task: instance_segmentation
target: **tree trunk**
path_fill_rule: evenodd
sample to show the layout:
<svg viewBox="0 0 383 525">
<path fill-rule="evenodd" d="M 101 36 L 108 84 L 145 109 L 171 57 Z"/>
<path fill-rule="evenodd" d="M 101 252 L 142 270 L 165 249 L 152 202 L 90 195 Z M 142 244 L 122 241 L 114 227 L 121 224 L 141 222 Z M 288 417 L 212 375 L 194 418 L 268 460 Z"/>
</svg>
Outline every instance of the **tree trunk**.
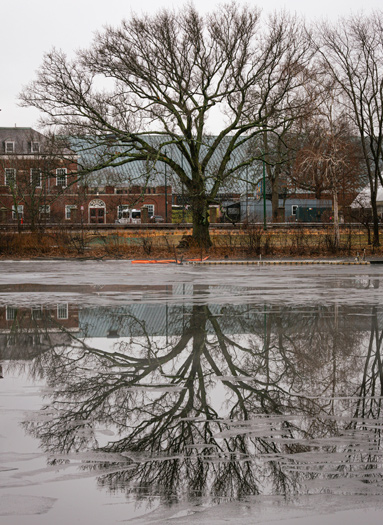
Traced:
<svg viewBox="0 0 383 525">
<path fill-rule="evenodd" d="M 34 206 L 31 206 L 30 215 L 30 230 L 33 232 L 37 231 L 36 230 L 35 211 L 35 210 Z"/>
<path fill-rule="evenodd" d="M 373 220 L 373 245 L 374 247 L 378 247 L 380 245 L 379 240 L 379 218 L 377 208 L 377 204 L 376 199 L 377 195 L 376 191 L 371 191 L 371 204 Z M 376 188 L 377 186 L 377 182 L 375 186 Z"/>
<path fill-rule="evenodd" d="M 271 188 L 272 194 L 271 198 L 272 206 L 272 222 L 274 223 L 279 222 L 279 217 L 278 213 L 279 207 L 279 177 L 274 177 L 276 178 L 271 179 Z"/>
<path fill-rule="evenodd" d="M 199 247 L 209 249 L 212 245 L 209 232 L 208 202 L 206 198 L 202 196 L 196 196 L 191 199 L 192 204 L 193 226 L 193 239 L 195 240 Z"/>
</svg>

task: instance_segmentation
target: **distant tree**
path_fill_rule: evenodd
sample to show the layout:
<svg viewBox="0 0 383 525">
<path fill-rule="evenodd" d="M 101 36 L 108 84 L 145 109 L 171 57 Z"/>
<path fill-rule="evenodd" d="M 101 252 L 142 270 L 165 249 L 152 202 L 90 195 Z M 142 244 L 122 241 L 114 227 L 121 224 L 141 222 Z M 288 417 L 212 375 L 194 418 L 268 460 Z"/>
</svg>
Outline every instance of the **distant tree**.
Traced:
<svg viewBox="0 0 383 525">
<path fill-rule="evenodd" d="M 360 144 L 352 135 L 352 128 L 346 115 L 336 114 L 337 109 L 334 100 L 329 92 L 328 100 L 320 115 L 308 122 L 300 149 L 297 153 L 291 177 L 295 184 L 302 189 L 315 192 L 317 199 L 325 192 L 330 194 L 333 202 L 334 240 L 334 246 L 338 249 L 340 242 L 339 215 L 339 200 L 342 194 L 355 196 L 361 185 L 361 159 Z"/>
<path fill-rule="evenodd" d="M 325 23 L 320 25 L 317 32 L 316 47 L 322 58 L 323 63 L 339 90 L 341 101 L 359 136 L 362 146 L 362 151 L 370 188 L 371 204 L 373 219 L 373 242 L 375 246 L 379 245 L 379 219 L 376 200 L 379 184 L 383 185 L 382 165 L 383 153 L 383 11 L 375 11 L 370 16 L 362 15 L 353 16 L 339 20 L 336 24 Z"/>
<path fill-rule="evenodd" d="M 203 17 L 190 5 L 177 12 L 163 9 L 156 15 L 133 16 L 118 28 L 109 27 L 97 35 L 91 48 L 79 52 L 72 62 L 60 51 L 54 50 L 47 54 L 35 80 L 21 93 L 22 105 L 37 107 L 44 114 L 43 123 L 86 138 L 95 137 L 94 147 L 105 146 L 106 154 L 94 169 L 140 161 L 165 164 L 182 183 L 189 197 L 193 213 L 193 237 L 207 248 L 211 243 L 209 235 L 208 206 L 215 200 L 222 185 L 261 157 L 259 150 L 244 154 L 246 144 L 266 129 L 276 133 L 292 117 L 284 109 L 283 101 L 288 99 L 290 107 L 301 104 L 301 91 L 306 83 L 311 51 L 307 36 L 299 20 L 284 13 L 270 17 L 266 23 L 261 24 L 259 10 L 230 3 Z M 219 132 L 213 137 L 209 126 L 217 114 L 224 122 Z"/>
<path fill-rule="evenodd" d="M 288 96 L 281 100 L 277 109 L 268 117 L 259 141 L 259 147 L 265 166 L 265 170 L 271 193 L 272 217 L 272 222 L 278 222 L 279 198 L 281 194 L 286 195 L 288 174 L 298 151 L 306 123 L 316 115 L 323 100 L 326 91 L 320 82 L 321 75 L 315 66 L 300 69 L 296 74 L 301 75 L 303 80 L 301 88 L 297 90 L 293 99 Z M 285 119 L 279 118 L 283 114 Z"/>
</svg>

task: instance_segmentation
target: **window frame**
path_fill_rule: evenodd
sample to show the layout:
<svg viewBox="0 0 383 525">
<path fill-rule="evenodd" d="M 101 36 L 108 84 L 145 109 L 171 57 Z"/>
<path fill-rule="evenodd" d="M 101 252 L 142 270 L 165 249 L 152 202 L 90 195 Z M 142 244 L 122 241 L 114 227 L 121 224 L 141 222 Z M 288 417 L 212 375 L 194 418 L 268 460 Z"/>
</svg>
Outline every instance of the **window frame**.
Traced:
<svg viewBox="0 0 383 525">
<path fill-rule="evenodd" d="M 9 179 L 9 174 L 6 173 L 9 172 L 13 171 L 13 175 L 11 177 L 12 180 L 13 178 L 13 186 L 17 185 L 16 184 L 16 178 L 17 172 L 16 168 L 5 168 L 4 171 L 4 182 L 6 186 L 11 186 Z"/>
<path fill-rule="evenodd" d="M 41 306 L 35 306 L 31 308 L 31 319 L 35 321 L 39 321 L 43 319 L 43 307 Z"/>
<path fill-rule="evenodd" d="M 24 205 L 17 205 L 17 211 L 16 210 L 14 204 L 12 207 L 12 219 L 17 220 L 18 218 L 16 215 L 18 212 L 19 218 L 23 218 L 24 216 Z"/>
<path fill-rule="evenodd" d="M 37 188 L 41 188 L 42 186 L 42 174 L 41 169 L 37 168 L 30 168 L 30 179 L 31 185 Z M 39 176 L 39 184 L 33 185 L 34 172 L 38 172 Z"/>
<path fill-rule="evenodd" d="M 40 143 L 36 141 L 32 141 L 31 144 L 31 153 L 39 153 L 40 151 Z"/>
<path fill-rule="evenodd" d="M 6 320 L 8 321 L 12 321 L 16 320 L 17 316 L 17 311 L 18 311 L 17 307 L 16 307 L 8 305 L 6 307 Z"/>
<path fill-rule="evenodd" d="M 15 142 L 13 141 L 5 141 L 5 154 L 11 154 L 15 152 Z M 11 146 L 11 150 L 9 152 L 8 147 Z"/>
<path fill-rule="evenodd" d="M 127 205 L 123 204 L 117 206 L 117 219 L 121 219 L 123 216 L 123 211 L 127 209 L 129 210 L 130 209 L 130 205 L 126 204 Z"/>
<path fill-rule="evenodd" d="M 68 303 L 64 303 L 60 304 L 57 304 L 57 319 L 60 320 L 67 320 L 69 317 L 69 312 Z M 63 316 L 61 312 L 64 312 L 65 308 L 65 312 Z"/>
<path fill-rule="evenodd" d="M 68 211 L 71 212 L 71 210 L 77 210 L 77 205 L 65 205 L 65 212 L 64 210 L 65 216 L 65 220 L 71 220 L 71 214 L 70 212 L 68 217 Z"/>
<path fill-rule="evenodd" d="M 291 206 L 291 212 L 292 216 L 296 217 L 297 213 L 297 208 L 298 210 L 299 205 L 294 204 L 292 205 Z"/>
<path fill-rule="evenodd" d="M 56 171 L 56 186 L 63 188 L 66 188 L 67 186 L 67 168 L 57 168 Z M 64 181 L 66 182 L 63 184 L 59 184 L 60 177 L 65 177 Z M 59 174 L 59 171 L 61 171 L 63 172 Z"/>
<path fill-rule="evenodd" d="M 141 207 L 143 208 L 147 208 L 148 210 L 148 216 L 149 218 L 155 215 L 155 205 L 153 204 L 145 204 Z M 149 208 L 152 208 L 153 210 L 153 212 L 151 213 L 149 212 Z"/>
<path fill-rule="evenodd" d="M 39 208 L 39 213 L 40 217 L 42 215 L 50 216 L 51 210 L 51 206 L 49 205 L 40 205 Z"/>
</svg>

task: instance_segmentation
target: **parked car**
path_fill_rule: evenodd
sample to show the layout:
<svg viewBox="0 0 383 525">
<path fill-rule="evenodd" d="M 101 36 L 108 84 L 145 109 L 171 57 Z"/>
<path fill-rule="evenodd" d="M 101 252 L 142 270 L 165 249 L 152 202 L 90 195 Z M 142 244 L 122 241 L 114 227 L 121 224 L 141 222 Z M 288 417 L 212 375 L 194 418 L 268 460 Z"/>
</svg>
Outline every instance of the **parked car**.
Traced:
<svg viewBox="0 0 383 525">
<path fill-rule="evenodd" d="M 160 223 L 164 222 L 164 218 L 160 215 L 154 215 L 150 217 L 150 223 Z"/>
</svg>

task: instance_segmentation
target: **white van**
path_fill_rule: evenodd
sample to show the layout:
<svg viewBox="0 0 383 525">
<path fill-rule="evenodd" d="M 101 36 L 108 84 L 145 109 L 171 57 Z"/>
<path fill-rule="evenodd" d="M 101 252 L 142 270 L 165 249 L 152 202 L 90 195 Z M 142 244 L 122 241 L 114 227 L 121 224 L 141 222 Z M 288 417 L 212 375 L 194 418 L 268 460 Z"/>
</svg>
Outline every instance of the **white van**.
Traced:
<svg viewBox="0 0 383 525">
<path fill-rule="evenodd" d="M 120 218 L 116 220 L 116 223 L 121 224 L 140 224 L 141 222 L 141 210 L 137 209 L 131 209 L 125 208 L 127 209 L 122 210 Z"/>
</svg>

